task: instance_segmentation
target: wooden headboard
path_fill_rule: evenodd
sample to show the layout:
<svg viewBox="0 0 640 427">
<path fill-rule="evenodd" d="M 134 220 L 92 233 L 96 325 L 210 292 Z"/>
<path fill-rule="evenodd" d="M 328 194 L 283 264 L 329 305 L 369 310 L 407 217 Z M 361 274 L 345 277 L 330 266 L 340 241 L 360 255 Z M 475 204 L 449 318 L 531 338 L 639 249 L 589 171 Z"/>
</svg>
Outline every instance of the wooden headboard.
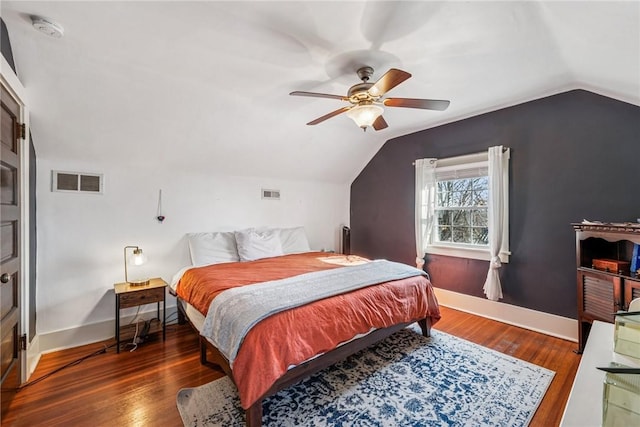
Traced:
<svg viewBox="0 0 640 427">
<path fill-rule="evenodd" d="M 346 226 L 343 226 L 342 231 L 342 253 L 346 255 L 350 255 L 350 228 Z"/>
</svg>

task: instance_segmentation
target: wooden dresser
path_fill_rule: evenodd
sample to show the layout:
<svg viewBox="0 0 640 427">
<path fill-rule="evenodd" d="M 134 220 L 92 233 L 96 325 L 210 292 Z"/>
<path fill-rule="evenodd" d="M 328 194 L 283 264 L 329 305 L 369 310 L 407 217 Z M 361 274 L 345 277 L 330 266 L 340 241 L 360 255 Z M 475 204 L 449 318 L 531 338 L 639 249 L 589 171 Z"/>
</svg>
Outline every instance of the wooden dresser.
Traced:
<svg viewBox="0 0 640 427">
<path fill-rule="evenodd" d="M 640 244 L 640 224 L 590 224 L 578 223 L 573 225 L 576 235 L 577 292 L 579 353 L 582 353 L 592 323 L 596 320 L 613 323 L 614 319 L 613 313 L 619 310 L 626 310 L 631 300 L 640 297 L 640 279 L 635 272 L 630 272 L 627 262 L 631 261 L 634 244 Z M 620 269 L 602 267 L 603 265 L 609 266 L 620 265 Z M 599 260 L 608 260 L 604 265 Z"/>
</svg>

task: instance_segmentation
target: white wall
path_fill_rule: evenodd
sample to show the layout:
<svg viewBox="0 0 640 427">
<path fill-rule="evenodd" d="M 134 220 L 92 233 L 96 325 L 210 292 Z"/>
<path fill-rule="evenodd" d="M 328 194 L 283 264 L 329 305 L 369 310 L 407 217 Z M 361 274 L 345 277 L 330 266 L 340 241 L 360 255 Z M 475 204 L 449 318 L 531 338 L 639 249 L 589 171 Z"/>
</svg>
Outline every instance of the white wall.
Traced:
<svg viewBox="0 0 640 427">
<path fill-rule="evenodd" d="M 169 281 L 179 268 L 190 263 L 185 235 L 189 232 L 238 229 L 253 226 L 305 226 L 312 249 L 340 249 L 340 227 L 348 223 L 349 185 L 313 182 L 300 182 L 266 178 L 234 176 L 217 176 L 214 171 L 192 172 L 187 165 L 178 169 L 162 166 L 171 162 L 149 157 L 149 161 L 133 170 L 129 167 L 101 164 L 99 159 L 83 162 L 37 159 L 37 334 L 42 335 L 115 319 L 114 283 L 124 281 L 123 248 L 127 245 L 139 245 L 148 257 L 147 267 L 151 276 L 159 276 Z M 51 170 L 104 173 L 104 194 L 71 194 L 51 191 Z M 281 201 L 261 199 L 261 188 L 280 189 Z M 156 219 L 159 189 L 162 189 L 162 207 L 166 220 L 161 224 Z"/>
</svg>

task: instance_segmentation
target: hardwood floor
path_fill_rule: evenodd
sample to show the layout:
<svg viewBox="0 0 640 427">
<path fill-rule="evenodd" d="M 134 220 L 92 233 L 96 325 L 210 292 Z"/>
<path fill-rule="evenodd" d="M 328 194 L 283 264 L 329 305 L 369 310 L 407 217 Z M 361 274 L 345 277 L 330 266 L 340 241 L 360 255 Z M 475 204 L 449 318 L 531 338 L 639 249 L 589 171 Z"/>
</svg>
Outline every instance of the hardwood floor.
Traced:
<svg viewBox="0 0 640 427">
<path fill-rule="evenodd" d="M 204 384 L 225 375 L 214 368 L 200 365 L 197 335 L 186 325 L 169 325 L 167 329 L 167 338 L 164 343 L 160 338 L 143 344 L 135 352 L 123 351 L 117 355 L 113 346 L 105 352 L 91 356 L 77 364 L 69 366 L 34 384 L 20 390 L 10 407 L 9 414 L 2 421 L 3 426 L 155 426 L 182 426 L 175 402 L 176 394 L 180 388 Z M 443 307 L 442 319 L 434 328 L 550 369 L 557 373 L 530 426 L 555 426 L 559 424 L 580 359 L 573 351 L 577 344 Z M 33 381 L 61 367 L 115 343 L 110 341 L 44 355 L 31 379 Z"/>
</svg>

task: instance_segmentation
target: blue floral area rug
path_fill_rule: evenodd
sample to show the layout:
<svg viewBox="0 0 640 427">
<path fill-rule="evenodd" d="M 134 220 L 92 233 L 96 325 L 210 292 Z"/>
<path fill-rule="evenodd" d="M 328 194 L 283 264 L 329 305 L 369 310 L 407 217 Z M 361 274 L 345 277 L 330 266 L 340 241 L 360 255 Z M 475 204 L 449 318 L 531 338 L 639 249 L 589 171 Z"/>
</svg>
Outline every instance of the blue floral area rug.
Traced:
<svg viewBox="0 0 640 427">
<path fill-rule="evenodd" d="M 554 375 L 552 371 L 435 330 L 430 338 L 422 337 L 416 324 L 407 328 L 329 368 L 265 400 L 263 407 L 263 426 L 279 427 L 286 426 L 489 426 L 528 426 Z M 244 426 L 244 416 L 235 387 L 227 376 L 199 387 L 180 390 L 177 397 L 177 406 L 185 426 Z"/>
</svg>

